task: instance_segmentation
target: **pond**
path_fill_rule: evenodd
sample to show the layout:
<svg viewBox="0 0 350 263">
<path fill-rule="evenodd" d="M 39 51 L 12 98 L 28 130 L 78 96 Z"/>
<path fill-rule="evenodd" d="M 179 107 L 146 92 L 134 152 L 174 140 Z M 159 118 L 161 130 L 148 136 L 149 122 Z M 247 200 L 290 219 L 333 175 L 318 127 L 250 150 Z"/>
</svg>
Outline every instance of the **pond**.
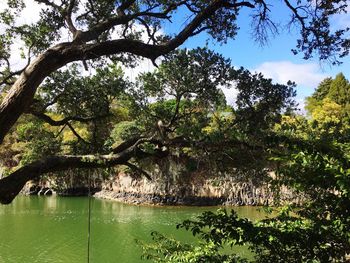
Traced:
<svg viewBox="0 0 350 263">
<path fill-rule="evenodd" d="M 18 196 L 11 205 L 0 205 L 0 262 L 8 263 L 12 262 L 41 263 L 68 263 L 87 262 L 88 202 L 88 197 L 30 197 Z M 140 259 L 141 250 L 134 240 L 151 240 L 150 233 L 155 230 L 184 241 L 194 240 L 191 234 L 183 230 L 176 230 L 176 225 L 186 219 L 194 218 L 205 210 L 216 211 L 217 207 L 140 206 L 124 204 L 112 201 L 92 199 L 91 208 L 91 251 L 90 262 L 97 263 L 121 262 L 128 263 L 148 262 Z M 257 211 L 255 207 L 234 207 L 239 215 L 254 219 L 263 217 L 262 212 Z"/>
</svg>

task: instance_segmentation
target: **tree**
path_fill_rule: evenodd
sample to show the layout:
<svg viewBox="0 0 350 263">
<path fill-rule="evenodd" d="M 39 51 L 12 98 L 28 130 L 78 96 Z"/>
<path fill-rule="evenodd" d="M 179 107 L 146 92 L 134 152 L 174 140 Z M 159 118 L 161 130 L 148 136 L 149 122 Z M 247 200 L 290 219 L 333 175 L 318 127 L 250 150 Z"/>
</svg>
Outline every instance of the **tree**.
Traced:
<svg viewBox="0 0 350 263">
<path fill-rule="evenodd" d="M 234 168 L 247 168 L 259 170 L 261 165 L 266 165 L 263 160 L 265 156 L 261 150 L 264 143 L 262 139 L 274 126 L 281 116 L 281 112 L 294 107 L 295 103 L 293 99 L 295 95 L 294 84 L 289 82 L 287 85 L 273 84 L 271 79 L 266 79 L 260 74 L 253 74 L 243 68 L 235 69 L 230 65 L 230 61 L 210 50 L 197 48 L 193 50 L 181 50 L 166 57 L 158 69 L 153 72 L 141 75 L 139 81 L 141 86 L 132 97 L 137 98 L 135 118 L 147 131 L 153 131 L 159 121 L 163 125 L 159 138 L 162 142 L 162 146 L 166 146 L 170 153 L 181 153 L 181 157 L 192 157 L 199 162 L 208 165 L 208 169 L 214 170 L 220 166 L 222 172 L 229 171 Z M 238 92 L 235 108 L 224 103 L 220 86 L 235 87 Z M 150 97 L 157 102 L 149 101 Z M 243 154 L 242 149 L 246 150 Z"/>
<path fill-rule="evenodd" d="M 346 104 L 349 104 L 350 92 L 350 86 L 349 82 L 342 73 L 339 73 L 332 82 L 329 90 L 328 97 L 340 105 L 346 106 Z"/>
<path fill-rule="evenodd" d="M 336 118 L 339 125 L 349 125 L 350 115 L 350 86 L 349 82 L 342 73 L 338 73 L 335 79 L 329 78 L 324 79 L 319 85 L 315 92 L 311 96 L 307 98 L 306 108 L 308 112 L 313 118 L 313 119 L 321 124 L 324 124 L 332 119 L 335 120 Z M 330 110 L 329 115 L 325 111 L 326 109 Z M 335 110 L 337 112 L 335 115 Z"/>
<path fill-rule="evenodd" d="M 20 116 L 32 106 L 34 97 L 39 86 L 50 74 L 71 62 L 81 60 L 86 68 L 88 60 L 91 68 L 106 57 L 127 64 L 135 61 L 135 55 L 154 60 L 158 57 L 167 54 L 178 47 L 191 37 L 205 31 L 218 42 L 224 42 L 229 38 L 233 38 L 238 31 L 237 18 L 242 9 L 251 9 L 255 34 L 259 40 L 266 40 L 266 33 L 270 30 L 276 33 L 277 27 L 270 17 L 270 5 L 276 1 L 231 1 L 227 0 L 203 1 L 136 1 L 132 0 L 116 1 L 63 1 L 35 0 L 43 6 L 39 20 L 32 24 L 21 24 L 16 21 L 25 5 L 21 0 L 7 1 L 7 7 L 0 15 L 1 22 L 4 29 L 1 35 L 0 46 L 1 62 L 1 90 L 8 90 L 0 105 L 0 143 L 4 140 L 5 135 L 9 132 Z M 321 60 L 334 59 L 333 62 L 338 62 L 337 58 L 348 54 L 350 45 L 346 37 L 347 29 L 331 30 L 329 20 L 333 15 L 345 12 L 347 5 L 347 0 L 323 1 L 316 4 L 311 0 L 299 1 L 294 6 L 290 1 L 284 0 L 284 5 L 291 14 L 290 24 L 298 25 L 301 33 L 294 53 L 303 52 L 307 59 L 317 54 Z M 33 175 L 40 171 L 46 171 L 70 166 L 79 160 L 79 167 L 92 167 L 91 161 L 85 163 L 83 157 L 72 156 L 68 158 L 52 158 L 30 167 L 21 169 L 16 172 L 18 179 L 14 184 L 9 177 L 2 179 L 0 190 L 6 189 L 7 194 L 0 195 L 2 202 L 9 202 L 16 193 L 18 186 L 30 178 L 26 175 L 22 179 L 21 175 L 31 171 Z M 185 15 L 191 17 L 186 26 L 173 36 L 160 35 L 161 25 L 180 13 L 182 9 Z M 22 69 L 16 70 L 11 67 L 10 58 L 14 41 L 19 39 L 23 42 L 23 57 L 27 59 L 27 65 Z M 119 163 L 114 156 L 111 161 L 109 156 L 105 156 L 102 161 L 109 165 Z M 71 41 L 61 42 L 61 32 L 67 32 Z M 48 165 L 43 170 L 41 165 Z M 122 153 L 118 158 L 124 158 Z"/>
<path fill-rule="evenodd" d="M 331 84 L 333 81 L 333 79 L 329 77 L 330 78 L 325 78 L 325 79 L 320 82 L 322 83 L 320 83 L 312 96 L 313 97 L 318 101 L 320 101 L 327 97 L 327 96 L 330 91 Z"/>
<path fill-rule="evenodd" d="M 44 161 L 47 156 L 62 155 L 110 154 L 111 149 L 104 146 L 112 127 L 111 122 L 117 122 L 125 119 L 124 114 L 118 112 L 119 107 L 111 105 L 121 99 L 128 82 L 124 80 L 120 68 L 109 66 L 98 69 L 92 77 L 81 76 L 78 72 L 76 64 L 63 71 L 58 71 L 51 75 L 39 89 L 33 105 L 21 118 L 13 128 L 10 134 L 12 139 L 5 144 L 1 166 L 7 168 L 5 173 L 9 174 L 19 168 L 41 159 Z M 79 178 L 73 181 L 84 181 L 85 177 Z"/>
<path fill-rule="evenodd" d="M 28 112 L 40 119 L 41 126 L 45 122 L 56 128 L 56 138 L 63 134 L 61 150 L 50 156 L 36 159 L 22 166 L 0 181 L 3 185 L 3 202 L 10 202 L 28 180 L 35 179 L 44 174 L 75 168 L 100 168 L 123 164 L 149 178 L 148 174 L 138 167 L 138 160 L 154 157 L 161 158 L 180 152 L 184 156 L 206 158 L 210 163 L 221 162 L 215 166 L 236 167 L 247 162 L 242 159 L 253 157 L 257 160 L 265 160 L 258 144 L 262 142 L 251 129 L 246 129 L 256 124 L 264 128 L 260 131 L 261 136 L 270 130 L 283 109 L 294 106 L 290 97 L 294 95 L 293 84 L 285 85 L 273 84 L 271 79 L 264 79 L 261 74 L 252 74 L 243 69 L 233 70 L 229 60 L 207 49 L 198 49 L 192 50 L 181 50 L 167 56 L 153 73 L 142 74 L 136 84 L 121 79 L 118 68 L 112 67 L 97 70 L 93 77 L 78 77 L 75 66 L 65 71 L 60 71 L 51 76 L 39 90 L 36 102 Z M 223 104 L 222 93 L 219 86 L 231 86 L 233 82 L 239 91 L 238 98 L 239 107 L 237 111 Z M 42 142 L 43 134 L 34 131 L 37 124 L 18 125 L 17 132 L 24 130 L 24 144 Z M 105 123 L 96 127 L 107 129 L 107 134 L 111 133 L 111 138 L 100 134 L 97 136 L 100 142 L 96 144 L 95 129 L 85 130 L 97 120 L 101 121 L 107 118 Z M 120 117 L 115 116 L 108 119 L 109 115 L 118 108 L 112 105 L 128 104 L 128 116 Z M 68 144 L 64 136 L 68 130 L 79 140 Z M 243 154 L 237 155 L 242 149 L 246 149 Z M 253 83 L 257 84 L 256 88 L 252 87 Z M 46 131 L 43 126 L 40 131 Z"/>
</svg>

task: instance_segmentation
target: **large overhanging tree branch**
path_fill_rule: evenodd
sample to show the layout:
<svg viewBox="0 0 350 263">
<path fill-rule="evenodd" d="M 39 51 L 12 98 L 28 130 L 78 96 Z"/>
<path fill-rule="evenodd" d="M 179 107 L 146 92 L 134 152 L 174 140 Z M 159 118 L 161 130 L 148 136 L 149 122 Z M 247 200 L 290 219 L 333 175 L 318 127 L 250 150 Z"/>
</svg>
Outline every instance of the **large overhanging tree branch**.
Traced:
<svg viewBox="0 0 350 263">
<path fill-rule="evenodd" d="M 97 156 L 93 155 L 75 156 L 58 156 L 48 157 L 20 168 L 7 177 L 3 178 L 0 182 L 0 203 L 7 204 L 11 202 L 18 194 L 27 182 L 37 178 L 45 173 L 63 171 L 75 168 L 104 168 L 122 164 L 126 164 L 131 157 L 130 152 L 119 155 L 105 155 Z"/>
<path fill-rule="evenodd" d="M 42 54 L 37 57 L 22 73 L 18 78 L 5 98 L 0 106 L 0 143 L 4 137 L 20 116 L 31 103 L 38 86 L 49 74 L 70 62 L 81 60 L 95 59 L 103 56 L 124 53 L 129 53 L 154 60 L 158 57 L 167 53 L 184 43 L 203 22 L 222 8 L 238 8 L 243 6 L 254 7 L 253 5 L 247 2 L 240 2 L 230 5 L 228 1 L 212 1 L 212 2 L 193 18 L 191 22 L 171 40 L 161 44 L 146 44 L 138 40 L 130 39 L 121 39 L 111 40 L 94 43 L 87 43 L 98 39 L 100 35 L 116 26 L 128 24 L 132 20 L 138 17 L 156 17 L 164 18 L 174 8 L 181 4 L 168 7 L 168 9 L 161 13 L 155 13 L 147 11 L 143 12 L 137 12 L 131 15 L 125 15 L 123 10 L 132 4 L 131 3 L 122 5 L 117 15 L 99 23 L 89 30 L 85 31 L 76 30 L 72 24 L 70 19 L 66 19 L 69 28 L 73 33 L 73 41 L 59 44 L 50 48 Z M 71 17 L 72 5 L 75 5 L 73 0 L 67 9 L 64 9 L 65 17 Z M 40 1 L 49 5 L 56 5 L 51 2 L 47 1 Z"/>
<path fill-rule="evenodd" d="M 149 142 L 158 142 L 151 138 L 147 138 L 141 137 L 136 140 L 131 140 L 123 143 L 121 147 L 117 147 L 110 155 L 68 155 L 50 156 L 23 166 L 12 173 L 8 176 L 0 180 L 0 203 L 5 204 L 9 204 L 18 194 L 27 182 L 48 173 L 63 171 L 76 168 L 85 168 L 89 169 L 113 167 L 119 165 L 125 165 L 138 170 L 141 174 L 145 175 L 147 179 L 151 179 L 147 173 L 130 162 L 131 158 L 136 158 L 140 159 L 152 156 L 143 152 L 139 147 L 142 143 Z"/>
<path fill-rule="evenodd" d="M 134 164 L 130 163 L 131 159 L 135 158 L 138 160 L 151 157 L 155 157 L 159 158 L 166 157 L 169 153 L 168 149 L 180 147 L 194 147 L 200 149 L 209 149 L 213 152 L 217 151 L 222 152 L 223 145 L 243 149 L 248 152 L 253 156 L 253 153 L 263 149 L 244 142 L 234 140 L 217 143 L 205 142 L 195 142 L 186 140 L 182 138 L 178 138 L 168 139 L 166 142 L 155 139 L 153 135 L 151 138 L 142 137 L 134 138 L 124 142 L 114 149 L 112 154 L 106 155 L 66 155 L 50 156 L 23 166 L 0 180 L 0 203 L 5 204 L 9 204 L 19 193 L 27 182 L 38 178 L 47 173 L 55 173 L 61 171 L 66 171 L 71 169 L 80 168 L 92 169 L 113 167 L 119 165 L 126 165 L 136 172 L 144 176 L 149 180 L 152 180 L 149 174 Z M 158 150 L 151 154 L 143 151 L 138 147 L 144 143 L 151 143 L 157 146 Z M 166 147 L 165 151 L 159 149 L 159 146 Z"/>
<path fill-rule="evenodd" d="M 99 2 L 87 1 L 63 1 L 35 0 L 47 8 L 42 13 L 38 24 L 17 26 L 14 20 L 22 8 L 21 1 L 11 1 L 11 9 L 5 10 L 2 22 L 6 29 L 0 44 L 0 66 L 4 66 L 8 74 L 2 75 L 3 84 L 14 83 L 0 105 L 0 143 L 22 113 L 28 108 L 39 85 L 49 74 L 69 63 L 75 61 L 95 59 L 105 56 L 125 54 L 131 54 L 154 60 L 158 57 L 168 53 L 183 44 L 189 37 L 205 31 L 218 41 L 225 42 L 229 37 L 234 37 L 238 29 L 235 21 L 241 8 L 250 8 L 255 14 L 251 17 L 256 20 L 255 27 L 257 35 L 263 35 L 268 32 L 265 28 L 276 28 L 274 24 L 269 17 L 271 3 L 262 0 L 242 1 L 229 0 L 197 1 L 184 0 L 172 1 L 103 1 Z M 301 39 L 296 46 L 300 51 L 305 52 L 305 58 L 310 58 L 314 52 L 318 52 L 321 59 L 327 59 L 336 55 L 347 55 L 350 45 L 345 36 L 347 29 L 341 29 L 334 32 L 330 30 L 329 15 L 344 12 L 348 2 L 339 0 L 325 3 L 315 3 L 311 0 L 303 0 L 293 6 L 289 1 L 284 1 L 285 5 L 292 15 L 291 23 L 300 25 Z M 22 71 L 12 71 L 8 62 L 11 52 L 11 45 L 16 37 L 22 39 L 27 47 L 32 47 L 33 52 L 37 57 L 28 64 Z M 178 9 L 186 9 L 187 14 L 190 19 L 186 26 L 173 37 L 157 37 L 155 32 L 159 30 L 164 21 L 170 21 Z M 60 39 L 61 29 L 66 29 L 72 36 L 73 41 L 56 44 Z M 136 32 L 135 27 L 141 27 L 148 39 L 143 42 L 140 32 Z M 16 80 L 14 72 L 21 73 Z M 267 39 L 262 36 L 257 39 Z"/>
</svg>

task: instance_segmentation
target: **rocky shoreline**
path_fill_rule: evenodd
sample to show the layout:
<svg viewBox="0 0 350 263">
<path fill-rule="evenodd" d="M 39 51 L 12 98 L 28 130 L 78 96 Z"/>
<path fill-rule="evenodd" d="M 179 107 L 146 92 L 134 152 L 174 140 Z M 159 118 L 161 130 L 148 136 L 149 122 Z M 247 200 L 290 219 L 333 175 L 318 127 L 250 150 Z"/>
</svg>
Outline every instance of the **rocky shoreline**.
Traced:
<svg viewBox="0 0 350 263">
<path fill-rule="evenodd" d="M 102 190 L 94 194 L 95 198 L 103 199 L 121 202 L 131 204 L 161 205 L 173 205 L 196 206 L 212 206 L 227 205 L 231 206 L 260 205 L 268 205 L 268 200 L 264 203 L 260 203 L 256 200 L 252 199 L 248 200 L 236 199 L 231 199 L 223 197 L 192 196 L 176 196 L 172 195 L 150 194 L 146 194 L 131 192 L 118 192 L 106 190 Z"/>
<path fill-rule="evenodd" d="M 90 191 L 94 198 L 115 201 L 129 204 L 144 205 L 156 205 L 163 206 L 161 205 L 176 206 L 229 206 L 254 206 L 273 205 L 274 201 L 272 196 L 265 196 L 263 197 L 249 194 L 244 196 L 240 195 L 230 196 L 201 196 L 189 195 L 183 196 L 164 194 L 148 193 L 117 191 L 102 189 L 98 188 L 90 189 Z M 83 187 L 66 189 L 61 192 L 56 192 L 52 189 L 48 187 L 42 187 L 35 185 L 31 185 L 33 186 L 25 188 L 22 192 L 23 195 L 33 195 L 46 196 L 55 195 L 67 197 L 88 196 L 89 194 L 89 188 Z"/>
<path fill-rule="evenodd" d="M 37 185 L 33 184 L 24 188 L 21 192 L 21 194 L 28 196 L 32 196 L 36 195 L 43 196 L 49 196 L 54 195 L 70 197 L 79 196 L 88 196 L 90 192 L 92 195 L 102 190 L 101 189 L 101 188 L 96 187 L 94 188 L 82 187 L 68 188 L 58 191 L 50 187 Z"/>
<path fill-rule="evenodd" d="M 203 174 L 193 173 L 187 174 L 176 170 L 180 165 L 171 165 L 172 169 L 168 168 L 171 172 L 162 172 L 162 169 L 155 169 L 152 175 L 153 179 L 151 182 L 145 178 L 135 177 L 128 173 L 120 172 L 103 179 L 98 178 L 94 181 L 90 191 L 87 182 L 72 182 L 64 187 L 58 187 L 55 181 L 32 182 L 27 184 L 21 193 L 27 195 L 47 195 L 56 194 L 60 196 L 87 196 L 90 192 L 96 198 L 112 200 L 132 204 L 161 205 L 211 206 L 225 205 L 234 206 L 253 206 L 274 205 L 284 203 L 294 203 L 299 204 L 303 201 L 303 197 L 296 194 L 284 187 L 281 186 L 277 194 L 268 183 L 259 183 L 260 180 L 247 179 L 248 175 L 243 176 L 238 173 L 236 176 L 230 174 L 224 175 L 223 174 L 211 175 L 203 172 Z M 273 172 L 269 176 L 274 177 Z M 278 198 L 279 203 L 275 203 Z"/>
</svg>

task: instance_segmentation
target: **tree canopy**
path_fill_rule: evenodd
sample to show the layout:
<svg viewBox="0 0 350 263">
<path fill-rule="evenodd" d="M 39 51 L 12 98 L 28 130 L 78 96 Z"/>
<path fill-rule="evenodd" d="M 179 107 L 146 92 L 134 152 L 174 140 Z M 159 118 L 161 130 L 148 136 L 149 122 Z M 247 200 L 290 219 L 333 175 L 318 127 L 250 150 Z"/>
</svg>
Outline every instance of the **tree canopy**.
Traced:
<svg viewBox="0 0 350 263">
<path fill-rule="evenodd" d="M 272 21 L 271 8 L 277 2 L 264 0 L 244 1 L 217 0 L 213 1 L 137 1 L 133 0 L 115 1 L 66 1 L 34 0 L 42 6 L 39 20 L 30 24 L 24 24 L 17 20 L 26 4 L 23 0 L 8 1 L 0 15 L 0 21 L 2 29 L 0 46 L 1 84 L 2 90 L 9 90 L 0 106 L 0 143 L 21 115 L 32 103 L 36 90 L 45 78 L 58 69 L 73 61 L 82 61 L 86 67 L 86 61 L 107 58 L 126 63 L 134 60 L 136 55 L 154 60 L 158 57 L 168 53 L 181 45 L 190 37 L 205 32 L 218 42 L 224 42 L 230 38 L 234 38 L 239 29 L 238 16 L 243 9 L 250 9 L 254 34 L 258 40 L 265 40 L 269 32 L 278 32 L 278 21 Z M 331 28 L 330 23 L 331 17 L 345 12 L 348 4 L 345 0 L 315 2 L 311 0 L 299 1 L 295 3 L 284 0 L 283 5 L 291 13 L 290 20 L 285 22 L 290 26 L 295 25 L 300 29 L 300 37 L 297 41 L 295 51 L 304 53 L 306 59 L 316 55 L 322 60 L 332 59 L 335 63 L 338 58 L 348 54 L 350 45 L 347 36 L 348 28 Z M 23 69 L 14 69 L 10 59 L 14 41 L 22 41 L 23 58 L 28 60 Z M 185 26 L 172 36 L 162 32 L 163 25 L 178 15 L 189 17 Z M 63 40 L 65 34 L 69 40 Z"/>
<path fill-rule="evenodd" d="M 320 124 L 327 125 L 326 123 L 331 123 L 329 122 L 337 123 L 339 127 L 342 125 L 349 125 L 350 117 L 350 83 L 341 72 L 334 79 L 330 78 L 326 78 L 321 82 L 315 91 L 311 96 L 307 98 L 306 103 L 306 108 L 308 112 L 313 118 L 316 121 Z"/>
<path fill-rule="evenodd" d="M 150 59 L 154 62 L 157 57 L 166 55 L 181 45 L 190 37 L 205 32 L 217 42 L 223 43 L 230 38 L 234 38 L 239 29 L 238 20 L 241 11 L 246 9 L 251 13 L 252 25 L 257 39 L 265 40 L 269 32 L 278 32 L 278 22 L 273 20 L 271 10 L 276 1 L 231 1 L 227 0 L 203 1 L 136 1 L 132 0 L 116 1 L 65 1 L 35 0 L 42 8 L 39 19 L 28 25 L 20 21 L 21 11 L 25 8 L 26 2 L 21 0 L 10 0 L 5 5 L 5 9 L 0 13 L 1 32 L 0 49 L 1 83 L 2 99 L 0 107 L 0 142 L 4 142 L 5 137 L 24 113 L 29 112 L 54 126 L 64 124 L 82 142 L 90 143 L 88 136 L 97 137 L 93 135 L 80 136 L 72 122 L 86 122 L 79 129 L 85 130 L 87 123 L 95 119 L 91 127 L 98 133 L 108 132 L 98 127 L 104 126 L 96 118 L 108 113 L 108 107 L 104 99 L 118 94 L 111 90 L 101 90 L 94 88 L 82 92 L 75 90 L 82 97 L 76 99 L 69 94 L 69 89 L 65 89 L 64 96 L 53 99 L 57 106 L 59 114 L 65 114 L 65 118 L 57 120 L 43 113 L 43 109 L 50 109 L 50 101 L 39 101 L 35 98 L 41 85 L 47 99 L 54 96 L 60 89 L 56 82 L 63 78 L 68 81 L 73 69 L 64 76 L 55 76 L 57 70 L 72 62 L 81 61 L 85 68 L 97 68 L 109 61 L 126 65 L 135 64 L 137 56 Z M 331 60 L 336 63 L 340 57 L 347 56 L 349 49 L 348 28 L 331 28 L 330 21 L 334 16 L 344 13 L 348 5 L 346 1 L 322 1 L 315 3 L 311 0 L 292 2 L 284 0 L 282 4 L 291 15 L 286 23 L 290 26 L 295 25 L 300 29 L 300 37 L 293 52 L 303 52 L 306 59 L 316 55 L 322 60 Z M 9 202 L 18 191 L 18 187 L 33 176 L 45 172 L 70 166 L 83 167 L 91 167 L 94 162 L 99 160 L 99 166 L 119 164 L 120 160 L 125 161 L 135 149 L 127 148 L 119 148 L 118 157 L 103 151 L 102 140 L 87 148 L 83 155 L 53 156 L 16 170 L 11 176 L 6 177 L 0 181 L 1 202 Z M 258 106 L 239 106 L 240 110 L 255 116 L 262 114 L 267 120 L 274 116 L 273 109 L 267 106 L 275 102 L 262 91 L 251 102 L 244 97 L 250 93 L 246 90 L 247 94 L 241 96 L 241 100 L 250 104 L 266 97 Z M 237 73 L 243 86 L 252 85 L 271 86 L 270 81 L 243 71 Z M 189 17 L 184 27 L 174 34 L 169 35 L 161 29 L 174 18 L 183 15 Z M 21 69 L 16 69 L 10 59 L 15 47 L 14 42 L 22 43 L 21 50 L 25 66 Z M 93 80 L 76 80 L 71 80 L 73 85 L 95 85 Z M 97 94 L 109 94 L 95 102 L 87 97 Z M 283 98 L 288 94 L 281 90 L 277 89 L 275 96 Z M 84 108 L 74 108 L 74 104 L 84 102 Z M 112 79 L 115 85 L 125 85 L 121 81 Z M 218 74 L 214 70 L 210 69 L 206 74 Z M 139 138 L 134 148 L 146 138 Z M 97 109 L 101 115 L 90 114 Z M 282 108 L 283 104 L 278 104 L 277 109 Z M 56 85 L 50 85 L 50 78 Z M 251 129 L 248 122 L 245 129 Z M 100 152 L 106 154 L 94 156 Z M 208 93 L 206 97 L 216 94 Z"/>
</svg>

